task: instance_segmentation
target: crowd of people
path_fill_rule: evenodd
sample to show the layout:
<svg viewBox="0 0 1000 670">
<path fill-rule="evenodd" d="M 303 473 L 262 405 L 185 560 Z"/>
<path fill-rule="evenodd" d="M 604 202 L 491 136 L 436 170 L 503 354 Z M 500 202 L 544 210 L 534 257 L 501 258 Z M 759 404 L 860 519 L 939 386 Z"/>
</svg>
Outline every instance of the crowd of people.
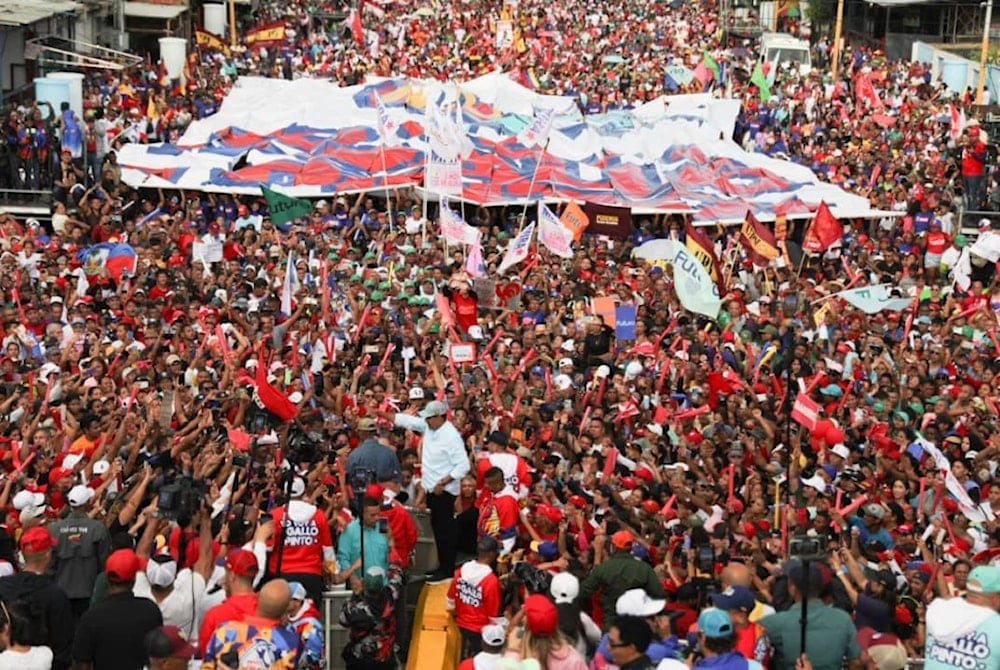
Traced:
<svg viewBox="0 0 1000 670">
<path fill-rule="evenodd" d="M 57 202 L 50 224 L 0 213 L 0 465 L 5 473 L 0 490 L 0 668 L 323 668 L 327 625 L 348 628 L 349 642 L 332 653 L 349 668 L 393 668 L 408 652 L 407 584 L 449 581 L 447 604 L 462 637 L 463 670 L 513 667 L 534 658 L 546 668 L 735 668 L 900 670 L 915 658 L 936 669 L 996 666 L 1000 618 L 998 439 L 998 244 L 982 244 L 970 258 L 956 211 L 984 209 L 994 197 L 988 136 L 974 120 L 968 95 L 947 93 L 922 64 L 891 62 L 874 52 L 849 51 L 839 80 L 782 67 L 768 96 L 744 80 L 715 83 L 745 101 L 734 136 L 743 146 L 803 163 L 897 217 L 843 223 L 843 235 L 819 254 L 757 266 L 733 228 L 706 231 L 720 258 L 722 309 L 714 319 L 684 311 L 670 267 L 635 259 L 631 250 L 647 241 L 693 234 L 682 215 L 641 217 L 624 240 L 582 235 L 568 259 L 539 246 L 502 277 L 497 265 L 525 221 L 503 208 L 469 208 L 465 218 L 481 230 L 486 281 L 473 281 L 461 249 L 444 245 L 435 210 L 410 190 L 331 197 L 283 230 L 260 198 L 130 190 L 114 161 L 116 142 L 174 140 L 192 119 L 211 113 L 240 73 L 331 77 L 347 84 L 368 73 L 465 78 L 501 64 L 516 73 L 531 70 L 546 91 L 578 94 L 583 109 L 595 112 L 665 93 L 664 69 L 673 57 L 694 68 L 705 48 L 740 69 L 713 3 L 628 3 L 618 6 L 519 6 L 517 43 L 507 51 L 490 49 L 485 26 L 501 18 L 466 2 L 442 6 L 433 17 L 411 17 L 391 4 L 362 10 L 364 48 L 291 2 L 264 8 L 257 21 L 289 16 L 288 47 L 201 53 L 185 91 L 158 79 L 156 66 L 87 79 L 84 120 L 66 110 L 12 109 L 5 127 L 8 184 L 40 186 L 49 173 Z M 880 284 L 906 300 L 906 309 L 862 309 L 839 292 Z M 420 575 L 413 508 L 429 514 L 438 564 Z M 634 332 L 626 339 L 594 309 L 600 297 L 637 309 Z M 349 593 L 334 622 L 324 620 L 324 590 Z M 221 245 L 221 261 L 191 254 L 194 244 Z M 63 141 L 56 158 L 41 154 L 49 134 Z M 979 222 L 979 242 L 996 236 L 987 217 Z M 626 66 L 594 67 L 619 54 Z M 474 344 L 471 362 L 453 353 Z M 136 257 L 113 256 L 122 244 Z"/>
</svg>

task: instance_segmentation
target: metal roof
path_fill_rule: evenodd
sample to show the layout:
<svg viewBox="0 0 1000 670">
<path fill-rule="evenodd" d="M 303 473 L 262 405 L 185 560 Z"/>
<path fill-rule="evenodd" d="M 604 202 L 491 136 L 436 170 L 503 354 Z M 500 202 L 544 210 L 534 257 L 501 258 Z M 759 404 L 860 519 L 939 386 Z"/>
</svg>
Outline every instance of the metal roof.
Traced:
<svg viewBox="0 0 1000 670">
<path fill-rule="evenodd" d="M 19 26 L 28 25 L 45 19 L 57 14 L 68 12 L 73 12 L 82 6 L 78 3 L 71 0 L 4 0 L 0 5 L 0 25 Z"/>
<path fill-rule="evenodd" d="M 185 5 L 173 4 L 159 4 L 147 2 L 135 2 L 129 1 L 124 3 L 124 16 L 133 17 L 151 18 L 163 20 L 173 20 L 188 9 Z"/>
</svg>

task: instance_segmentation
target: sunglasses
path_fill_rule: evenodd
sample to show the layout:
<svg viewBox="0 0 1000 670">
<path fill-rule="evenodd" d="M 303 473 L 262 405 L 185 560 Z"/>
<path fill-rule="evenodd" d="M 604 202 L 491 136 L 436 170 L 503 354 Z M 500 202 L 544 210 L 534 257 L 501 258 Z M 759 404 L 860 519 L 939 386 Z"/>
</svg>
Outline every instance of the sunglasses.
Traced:
<svg viewBox="0 0 1000 670">
<path fill-rule="evenodd" d="M 621 648 L 626 647 L 631 645 L 631 643 L 617 642 L 613 642 L 609 641 L 607 645 L 611 648 Z"/>
</svg>

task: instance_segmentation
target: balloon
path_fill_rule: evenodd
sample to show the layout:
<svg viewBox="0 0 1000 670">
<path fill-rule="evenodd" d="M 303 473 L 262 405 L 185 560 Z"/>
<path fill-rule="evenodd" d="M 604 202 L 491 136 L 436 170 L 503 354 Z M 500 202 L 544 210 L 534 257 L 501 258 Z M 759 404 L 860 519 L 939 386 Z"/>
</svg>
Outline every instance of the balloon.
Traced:
<svg viewBox="0 0 1000 670">
<path fill-rule="evenodd" d="M 829 447 L 843 442 L 844 438 L 844 431 L 842 430 L 831 422 L 824 435 L 827 446 Z"/>
</svg>

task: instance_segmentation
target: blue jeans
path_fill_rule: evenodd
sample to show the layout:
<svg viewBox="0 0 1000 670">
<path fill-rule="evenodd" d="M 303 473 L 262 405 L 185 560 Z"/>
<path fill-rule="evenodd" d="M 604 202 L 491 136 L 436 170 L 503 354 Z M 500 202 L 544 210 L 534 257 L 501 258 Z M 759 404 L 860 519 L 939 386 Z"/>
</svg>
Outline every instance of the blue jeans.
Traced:
<svg viewBox="0 0 1000 670">
<path fill-rule="evenodd" d="M 981 175 L 979 176 L 964 176 L 963 179 L 965 191 L 965 203 L 968 210 L 978 211 L 982 208 L 982 204 L 985 194 L 985 177 Z"/>
</svg>

